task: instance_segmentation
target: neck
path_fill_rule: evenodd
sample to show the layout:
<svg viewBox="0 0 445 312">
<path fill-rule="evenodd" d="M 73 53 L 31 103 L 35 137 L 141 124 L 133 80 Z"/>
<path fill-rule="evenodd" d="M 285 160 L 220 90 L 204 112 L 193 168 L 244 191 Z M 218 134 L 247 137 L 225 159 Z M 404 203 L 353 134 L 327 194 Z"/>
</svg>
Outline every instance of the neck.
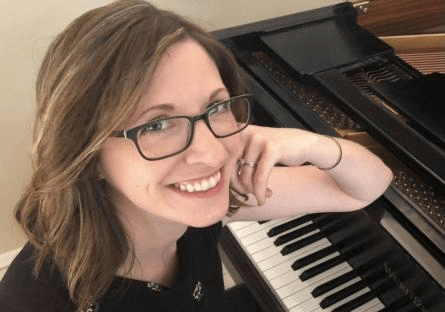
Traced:
<svg viewBox="0 0 445 312">
<path fill-rule="evenodd" d="M 178 239 L 185 233 L 187 226 L 182 224 L 175 223 L 150 215 L 144 212 L 137 214 L 126 215 L 121 218 L 128 232 L 128 235 L 134 247 L 135 260 L 132 266 L 131 255 L 116 274 L 129 278 L 146 281 L 150 281 L 168 287 L 174 286 L 176 280 L 177 266 L 177 251 L 176 244 Z"/>
</svg>

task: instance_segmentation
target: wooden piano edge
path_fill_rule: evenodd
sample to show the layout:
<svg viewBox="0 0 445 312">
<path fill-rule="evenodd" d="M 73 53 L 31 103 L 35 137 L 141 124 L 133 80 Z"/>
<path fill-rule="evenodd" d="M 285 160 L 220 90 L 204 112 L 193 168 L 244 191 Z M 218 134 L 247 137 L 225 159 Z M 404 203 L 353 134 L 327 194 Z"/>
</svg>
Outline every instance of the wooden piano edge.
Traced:
<svg viewBox="0 0 445 312">
<path fill-rule="evenodd" d="M 384 36 L 379 38 L 394 48 L 395 54 L 420 72 L 425 75 L 430 73 L 437 72 L 445 74 L 445 33 L 439 33 L 435 34 L 410 35 L 398 36 Z"/>
<path fill-rule="evenodd" d="M 272 311 L 281 312 L 286 312 L 287 310 L 277 298 L 268 286 L 264 283 L 264 279 L 255 268 L 249 258 L 227 226 L 224 226 L 222 230 L 219 241 L 221 258 L 226 268 L 229 272 L 237 285 L 244 285 L 249 289 L 260 307 L 266 312 Z"/>
</svg>

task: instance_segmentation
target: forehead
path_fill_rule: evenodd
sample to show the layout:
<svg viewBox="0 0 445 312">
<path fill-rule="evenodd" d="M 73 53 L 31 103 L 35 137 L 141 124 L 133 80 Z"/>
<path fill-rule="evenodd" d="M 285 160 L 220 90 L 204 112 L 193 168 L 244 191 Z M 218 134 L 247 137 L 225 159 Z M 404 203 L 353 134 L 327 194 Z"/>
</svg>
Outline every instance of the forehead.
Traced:
<svg viewBox="0 0 445 312">
<path fill-rule="evenodd" d="M 141 101 L 135 114 L 135 118 L 151 106 L 163 104 L 170 104 L 176 107 L 180 108 L 184 105 L 190 105 L 194 103 L 197 105 L 201 105 L 208 101 L 210 96 L 215 90 L 225 88 L 218 69 L 213 59 L 201 45 L 192 39 L 185 39 L 170 46 L 162 56 L 142 97 Z"/>
</svg>

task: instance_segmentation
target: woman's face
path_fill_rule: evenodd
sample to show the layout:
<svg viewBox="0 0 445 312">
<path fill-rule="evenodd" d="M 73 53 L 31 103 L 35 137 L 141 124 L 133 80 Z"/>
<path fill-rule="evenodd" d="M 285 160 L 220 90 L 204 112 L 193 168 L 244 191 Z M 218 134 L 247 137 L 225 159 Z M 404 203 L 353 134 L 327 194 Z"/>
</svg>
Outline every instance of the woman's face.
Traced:
<svg viewBox="0 0 445 312">
<path fill-rule="evenodd" d="M 187 149 L 178 155 L 155 161 L 148 161 L 142 158 L 131 140 L 120 138 L 108 138 L 101 155 L 101 168 L 106 179 L 112 187 L 114 199 L 124 217 L 138 216 L 150 220 L 166 221 L 199 227 L 210 225 L 223 218 L 227 211 L 229 200 L 229 181 L 238 157 L 240 142 L 239 134 L 220 139 L 215 138 L 203 120 L 196 122 L 193 141 Z M 159 64 L 135 114 L 130 119 L 127 129 L 137 126 L 160 117 L 182 115 L 192 116 L 203 112 L 209 105 L 229 98 L 229 94 L 222 81 L 215 63 L 203 48 L 195 41 L 187 39 L 169 47 Z M 194 188 L 196 183 L 210 188 L 206 191 L 199 191 Z M 220 182 L 213 186 L 213 179 Z M 193 191 L 191 192 L 180 190 L 185 188 Z"/>
</svg>

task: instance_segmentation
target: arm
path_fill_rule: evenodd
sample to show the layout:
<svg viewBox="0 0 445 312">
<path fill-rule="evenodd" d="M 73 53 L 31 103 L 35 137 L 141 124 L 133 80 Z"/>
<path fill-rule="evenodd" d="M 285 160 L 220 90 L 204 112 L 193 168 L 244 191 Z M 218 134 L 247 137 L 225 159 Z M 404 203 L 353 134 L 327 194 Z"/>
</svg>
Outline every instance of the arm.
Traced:
<svg viewBox="0 0 445 312">
<path fill-rule="evenodd" d="M 341 151 L 332 138 L 299 129 L 281 129 L 250 126 L 242 134 L 243 149 L 240 153 L 245 160 L 250 162 L 257 161 L 256 167 L 242 166 L 238 176 L 238 168 L 231 178 L 232 186 L 241 193 L 249 194 L 249 200 L 245 203 L 254 207 L 242 207 L 237 214 L 225 221 L 244 220 L 255 220 L 277 218 L 311 212 L 332 211 L 348 211 L 364 207 L 380 196 L 389 185 L 392 179 L 392 174 L 389 168 L 376 156 L 360 145 L 344 139 L 335 139 L 341 145 L 342 157 L 337 166 L 328 170 L 322 170 L 317 168 L 328 168 L 335 164 Z M 300 166 L 305 163 L 311 163 L 312 165 Z M 282 164 L 284 167 L 277 167 L 276 164 Z"/>
</svg>

